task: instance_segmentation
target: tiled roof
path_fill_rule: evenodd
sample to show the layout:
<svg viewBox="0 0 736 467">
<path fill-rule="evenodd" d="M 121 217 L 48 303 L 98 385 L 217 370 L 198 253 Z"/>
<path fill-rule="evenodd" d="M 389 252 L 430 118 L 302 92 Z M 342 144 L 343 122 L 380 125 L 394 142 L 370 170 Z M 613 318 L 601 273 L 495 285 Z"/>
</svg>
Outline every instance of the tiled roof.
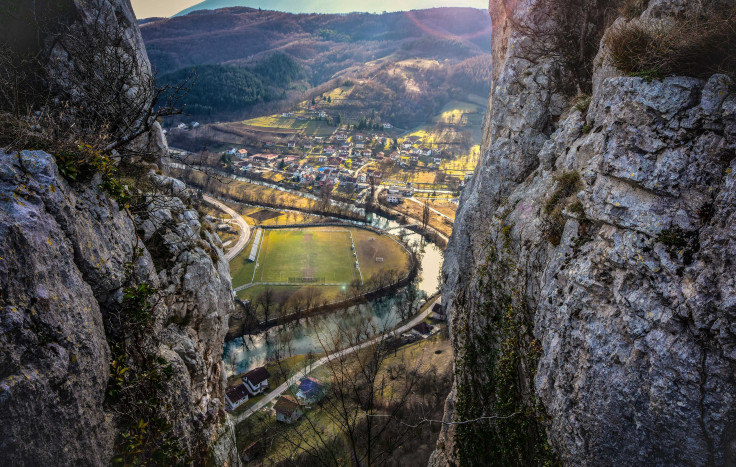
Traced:
<svg viewBox="0 0 736 467">
<path fill-rule="evenodd" d="M 299 403 L 292 397 L 287 395 L 280 397 L 274 407 L 276 411 L 286 416 L 291 416 L 294 412 L 299 406 Z"/>
</svg>

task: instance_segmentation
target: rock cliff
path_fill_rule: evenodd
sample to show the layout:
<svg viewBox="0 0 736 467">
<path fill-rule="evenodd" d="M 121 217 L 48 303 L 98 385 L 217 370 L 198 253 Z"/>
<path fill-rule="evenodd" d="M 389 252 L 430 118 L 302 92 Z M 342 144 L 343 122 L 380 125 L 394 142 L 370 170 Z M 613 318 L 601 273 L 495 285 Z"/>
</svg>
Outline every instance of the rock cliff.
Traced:
<svg viewBox="0 0 736 467">
<path fill-rule="evenodd" d="M 555 59 L 530 60 L 519 51 L 534 38 L 518 25 L 535 7 L 535 2 L 491 0 L 491 15 L 494 19 L 494 78 L 481 165 L 463 194 L 453 234 L 445 257 L 443 294 L 450 310 L 451 335 L 456 359 L 456 384 L 446 404 L 446 424 L 430 465 L 535 464 L 560 461 L 567 465 L 732 465 L 736 460 L 736 353 L 736 316 L 733 262 L 736 258 L 733 205 L 736 194 L 736 91 L 731 78 L 717 74 L 705 79 L 676 76 L 658 79 L 627 76 L 614 68 L 604 39 L 595 61 L 591 95 L 575 102 L 554 86 Z M 650 1 L 633 20 L 653 24 L 693 7 L 689 2 Z"/>
<path fill-rule="evenodd" d="M 161 464 L 192 463 L 202 466 L 208 459 L 219 465 L 240 465 L 224 410 L 224 376 L 221 357 L 229 316 L 234 307 L 229 268 L 217 236 L 199 214 L 181 182 L 157 174 L 151 160 L 166 154 L 166 141 L 156 123 L 134 140 L 126 141 L 125 151 L 155 156 L 140 165 L 135 207 L 119 205 L 103 173 L 82 175 L 83 168 L 60 163 L 51 144 L 47 151 L 0 150 L 0 456 L 7 465 L 103 465 L 144 460 Z M 129 0 L 72 0 L 60 2 L 18 2 L 15 7 L 0 10 L 0 17 L 14 27 L 25 23 L 34 33 L 6 27 L 0 38 L 17 37 L 17 41 L 4 42 L 21 51 L 40 53 L 39 65 L 55 69 L 50 89 L 65 87 L 67 73 L 76 73 L 83 64 L 53 29 L 58 26 L 85 36 L 85 31 L 116 31 L 119 57 L 128 70 L 123 95 L 106 97 L 112 102 L 107 109 L 128 108 L 149 98 L 138 93 L 153 79 Z M 82 107 L 103 88 L 88 89 L 78 80 L 73 101 Z M 128 129 L 144 128 L 135 121 Z"/>
</svg>

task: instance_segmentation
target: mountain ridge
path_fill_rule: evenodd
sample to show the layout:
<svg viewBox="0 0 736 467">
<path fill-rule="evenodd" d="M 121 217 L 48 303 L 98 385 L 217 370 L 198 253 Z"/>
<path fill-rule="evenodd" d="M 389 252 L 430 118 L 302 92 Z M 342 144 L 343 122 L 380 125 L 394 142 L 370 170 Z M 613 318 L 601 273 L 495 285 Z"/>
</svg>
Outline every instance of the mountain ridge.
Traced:
<svg viewBox="0 0 736 467">
<path fill-rule="evenodd" d="M 196 11 L 207 10 L 213 10 L 232 7 L 244 7 L 293 13 L 341 14 L 360 13 L 372 13 L 420 10 L 445 6 L 448 2 L 435 2 L 429 6 L 425 0 L 409 0 L 409 6 L 396 8 L 397 3 L 402 5 L 406 3 L 387 0 L 381 0 L 372 3 L 377 4 L 374 9 L 367 11 L 353 10 L 349 7 L 344 7 L 345 3 L 338 0 L 319 1 L 311 0 L 306 0 L 299 2 L 299 7 L 294 7 L 293 3 L 286 0 L 205 0 L 177 13 L 171 17 L 183 16 Z M 474 8 L 468 5 L 447 5 L 451 7 L 467 7 Z"/>
</svg>

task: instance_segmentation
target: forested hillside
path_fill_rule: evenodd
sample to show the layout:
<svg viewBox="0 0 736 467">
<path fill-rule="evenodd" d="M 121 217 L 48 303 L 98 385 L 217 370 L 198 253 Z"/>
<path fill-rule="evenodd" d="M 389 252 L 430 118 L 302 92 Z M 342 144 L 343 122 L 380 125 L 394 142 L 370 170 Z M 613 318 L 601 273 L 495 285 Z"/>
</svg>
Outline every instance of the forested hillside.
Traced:
<svg viewBox="0 0 736 467">
<path fill-rule="evenodd" d="M 357 13 L 341 15 L 293 14 L 244 8 L 229 8 L 213 11 L 199 11 L 180 17 L 150 21 L 141 24 L 141 29 L 151 61 L 161 83 L 177 83 L 196 76 L 185 102 L 188 114 L 205 121 L 241 118 L 262 112 L 265 104 L 275 111 L 278 102 L 288 103 L 310 98 L 317 88 L 337 78 L 362 78 L 375 80 L 382 89 L 362 90 L 380 100 L 389 95 L 394 103 L 377 102 L 387 116 L 393 115 L 404 124 L 415 123 L 406 120 L 410 114 L 427 112 L 440 107 L 454 94 L 477 94 L 482 96 L 488 93 L 490 22 L 487 12 L 469 8 L 446 8 L 382 14 Z M 408 65 L 407 60 L 426 61 Z"/>
</svg>

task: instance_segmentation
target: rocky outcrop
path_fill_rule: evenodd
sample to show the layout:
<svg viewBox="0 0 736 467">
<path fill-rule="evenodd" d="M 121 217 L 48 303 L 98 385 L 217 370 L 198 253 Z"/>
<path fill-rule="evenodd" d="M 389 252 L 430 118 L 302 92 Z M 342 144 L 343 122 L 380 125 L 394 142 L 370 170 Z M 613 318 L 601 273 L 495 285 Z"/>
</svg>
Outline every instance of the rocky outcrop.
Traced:
<svg viewBox="0 0 736 467">
<path fill-rule="evenodd" d="M 148 332 L 158 345 L 155 356 L 163 358 L 173 368 L 160 393 L 160 404 L 167 407 L 166 418 L 183 449 L 196 459 L 203 459 L 224 422 L 221 351 L 233 302 L 228 267 L 215 236 L 201 227 L 198 214 L 178 198 L 158 198 L 155 211 L 138 214 L 147 217 L 139 240 L 133 218 L 97 188 L 99 181 L 71 186 L 59 174 L 52 156 L 42 152 L 0 153 L 0 305 L 1 309 L 0 356 L 0 453 L 18 465 L 108 465 L 123 419 L 114 402 L 106 398 L 117 319 L 125 287 L 144 282 L 157 290 L 153 307 L 154 325 Z"/>
<path fill-rule="evenodd" d="M 604 45 L 599 53 L 590 100 L 576 106 L 550 87 L 550 60 L 531 63 L 512 52 L 528 38 L 507 23 L 501 27 L 504 56 L 497 69 L 487 122 L 483 159 L 464 195 L 445 258 L 443 294 L 450 305 L 451 332 L 457 367 L 456 387 L 448 400 L 445 425 L 432 465 L 512 458 L 528 460 L 524 453 L 534 453 L 537 461 L 550 451 L 566 465 L 732 465 L 736 460 L 736 380 L 734 294 L 734 198 L 736 194 L 736 91 L 728 77 L 717 74 L 708 80 L 680 77 L 652 80 L 623 76 L 610 67 Z M 642 17 L 644 22 L 665 17 L 684 3 L 652 1 Z M 450 422 L 487 417 L 471 424 L 478 435 Z M 493 18 L 499 17 L 508 2 L 491 1 Z M 523 16 L 533 3 L 521 1 L 513 11 Z"/>
<path fill-rule="evenodd" d="M 0 8 L 1 40 L 20 56 L 38 56 L 38 81 L 30 83 L 61 92 L 65 101 L 58 125 L 91 130 L 77 138 L 107 131 L 120 145 L 102 152 L 112 154 L 102 165 L 123 159 L 146 194 L 132 208 L 118 205 L 108 179 L 90 175 L 90 161 L 101 159 L 98 155 L 76 165 L 66 160 L 61 173 L 55 156 L 44 151 L 0 151 L 0 456 L 8 465 L 107 465 L 120 454 L 129 464 L 155 456 L 157 464 L 188 460 L 200 465 L 215 459 L 218 465 L 239 465 L 231 426 L 226 423 L 223 400 L 225 380 L 221 357 L 228 320 L 234 306 L 228 263 L 209 224 L 202 222 L 181 182 L 146 171 L 167 152 L 166 139 L 151 114 L 151 68 L 128 0 L 38 0 Z M 38 101 L 28 86 L 29 104 L 42 108 L 53 101 Z M 102 69 L 96 59 L 112 60 L 122 68 Z M 87 80 L 84 73 L 92 67 L 100 71 Z M 151 156 L 142 164 L 137 155 Z M 54 148 L 53 139 L 43 147 Z M 82 121 L 88 113 L 97 117 Z"/>
</svg>

